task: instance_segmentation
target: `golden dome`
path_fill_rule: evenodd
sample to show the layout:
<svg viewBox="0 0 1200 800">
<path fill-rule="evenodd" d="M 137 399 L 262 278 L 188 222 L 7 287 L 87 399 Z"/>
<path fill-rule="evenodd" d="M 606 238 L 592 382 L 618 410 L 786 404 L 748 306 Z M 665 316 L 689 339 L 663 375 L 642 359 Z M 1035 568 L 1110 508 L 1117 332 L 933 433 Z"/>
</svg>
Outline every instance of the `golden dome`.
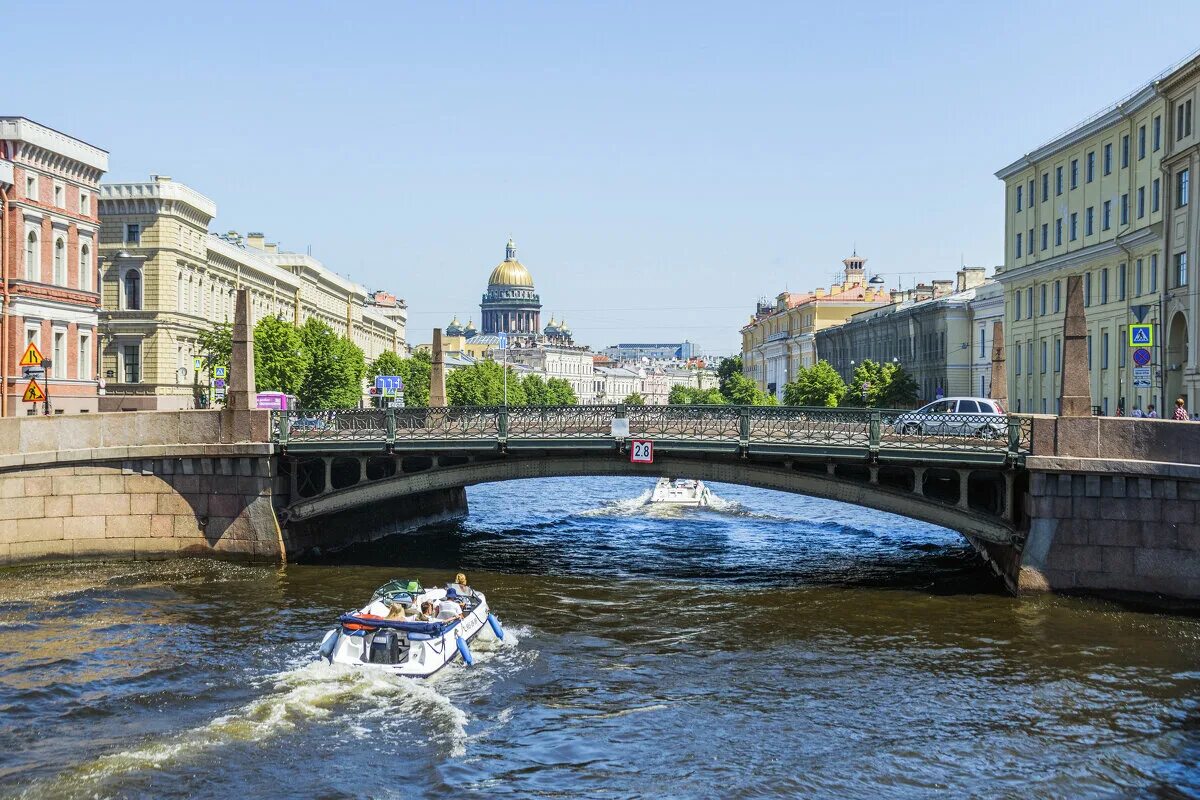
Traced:
<svg viewBox="0 0 1200 800">
<path fill-rule="evenodd" d="M 533 288 L 534 284 L 532 277 L 526 268 L 517 260 L 515 244 L 511 238 L 507 242 L 505 260 L 494 269 L 489 277 L 488 285 L 497 285 L 515 286 Z"/>
<path fill-rule="evenodd" d="M 534 288 L 533 278 L 526 268 L 516 259 L 502 261 L 491 273 L 488 280 L 488 285 L 502 285 Z"/>
</svg>

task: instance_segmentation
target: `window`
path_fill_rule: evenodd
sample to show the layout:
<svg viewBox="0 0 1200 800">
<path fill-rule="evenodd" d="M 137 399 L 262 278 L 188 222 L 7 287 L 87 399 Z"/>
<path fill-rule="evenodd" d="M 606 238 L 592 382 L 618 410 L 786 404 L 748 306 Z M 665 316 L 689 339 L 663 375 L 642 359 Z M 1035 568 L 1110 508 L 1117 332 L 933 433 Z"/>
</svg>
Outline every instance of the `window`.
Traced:
<svg viewBox="0 0 1200 800">
<path fill-rule="evenodd" d="M 140 274 L 138 270 L 134 269 L 130 269 L 125 273 L 124 280 L 124 310 L 141 310 L 141 289 Z"/>
<path fill-rule="evenodd" d="M 1175 254 L 1175 268 L 1176 286 L 1181 287 L 1186 286 L 1188 282 L 1187 268 L 1188 270 L 1187 256 L 1187 252 L 1180 252 Z"/>
<path fill-rule="evenodd" d="M 1031 286 L 1026 289 L 1026 318 L 1033 318 L 1033 287 Z"/>
<path fill-rule="evenodd" d="M 1157 265 L 1158 259 L 1157 254 L 1152 254 L 1150 258 L 1150 263 L 1149 268 L 1150 272 L 1149 281 L 1151 294 L 1157 292 Z"/>
<path fill-rule="evenodd" d="M 1129 166 L 1130 145 L 1130 138 L 1128 134 L 1122 135 L 1121 144 L 1121 167 L 1125 168 Z"/>
<path fill-rule="evenodd" d="M 89 244 L 84 243 L 80 245 L 79 268 L 79 279 L 78 283 L 81 290 L 87 291 L 91 291 L 91 273 L 92 267 L 90 249 Z"/>
<path fill-rule="evenodd" d="M 1127 277 L 1127 263 L 1122 263 L 1118 265 L 1118 301 L 1123 301 L 1126 299 Z"/>
<path fill-rule="evenodd" d="M 1090 333 L 1087 337 L 1087 361 L 1089 372 L 1093 367 L 1093 360 L 1092 355 L 1093 351 L 1092 340 L 1092 336 Z"/>
<path fill-rule="evenodd" d="M 1028 373 L 1032 375 L 1034 368 L 1033 347 L 1033 343 L 1031 340 L 1026 342 L 1026 361 Z"/>
<path fill-rule="evenodd" d="M 1152 183 L 1151 198 L 1151 213 L 1159 211 L 1160 186 L 1160 178 L 1155 178 Z"/>
<path fill-rule="evenodd" d="M 1055 313 L 1058 313 L 1061 309 L 1061 286 L 1062 288 L 1061 280 L 1056 280 L 1054 284 L 1054 304 L 1053 308 Z"/>
<path fill-rule="evenodd" d="M 1090 206 L 1085 209 L 1085 236 L 1091 236 L 1094 232 L 1094 207 Z"/>
<path fill-rule="evenodd" d="M 1187 207 L 1189 200 L 1189 169 L 1183 169 L 1176 175 L 1176 208 Z"/>
<path fill-rule="evenodd" d="M 1089 151 L 1086 156 L 1085 169 L 1085 179 L 1088 184 L 1094 181 L 1095 156 L 1095 151 Z"/>
<path fill-rule="evenodd" d="M 1018 232 L 1016 235 L 1015 245 L 1016 255 L 1019 259 L 1022 253 L 1022 233 Z"/>
<path fill-rule="evenodd" d="M 1048 246 L 1048 223 L 1043 223 L 1041 227 L 1041 250 L 1046 250 Z"/>
<path fill-rule="evenodd" d="M 1138 159 L 1141 160 L 1145 158 L 1146 152 L 1146 125 L 1141 125 L 1138 130 Z"/>
<path fill-rule="evenodd" d="M 79 209 L 81 214 L 86 216 L 90 214 L 90 195 L 85 192 L 80 192 Z"/>
<path fill-rule="evenodd" d="M 1176 139 L 1177 141 L 1191 134 L 1191 110 L 1192 100 L 1187 100 L 1186 102 L 1178 103 L 1176 107 Z"/>
<path fill-rule="evenodd" d="M 1055 222 L 1055 246 L 1060 246 L 1062 243 L 1062 237 L 1063 229 L 1062 218 L 1057 218 Z"/>
<path fill-rule="evenodd" d="M 1015 349 L 1015 374 L 1020 375 L 1022 372 L 1022 349 L 1018 344 Z"/>
<path fill-rule="evenodd" d="M 1137 259 L 1135 270 L 1135 296 L 1141 296 L 1143 292 L 1143 259 Z"/>
<path fill-rule="evenodd" d="M 140 225 L 136 223 L 127 223 L 125 227 L 125 244 L 140 244 Z"/>
<path fill-rule="evenodd" d="M 1042 374 L 1046 374 L 1048 367 L 1047 352 L 1047 342 L 1043 339 L 1040 343 L 1040 371 Z"/>
<path fill-rule="evenodd" d="M 1021 305 L 1022 303 L 1022 297 L 1021 292 L 1019 289 L 1015 292 L 1014 299 L 1014 319 L 1017 320 L 1021 319 L 1022 311 Z"/>
<path fill-rule="evenodd" d="M 1091 273 L 1084 273 L 1084 303 L 1085 307 L 1090 307 L 1091 303 L 1091 290 L 1092 284 L 1091 277 Z"/>
<path fill-rule="evenodd" d="M 1101 343 L 1102 347 L 1101 354 L 1101 369 L 1104 370 L 1108 369 L 1109 365 L 1109 333 L 1105 329 L 1101 335 Z"/>
<path fill-rule="evenodd" d="M 1139 187 L 1137 190 L 1137 198 L 1136 202 L 1137 208 L 1137 217 L 1140 219 L 1144 218 L 1145 214 L 1145 187 Z"/>
<path fill-rule="evenodd" d="M 1056 196 L 1060 196 L 1063 192 L 1063 168 L 1059 166 L 1055 168 L 1055 192 Z"/>
<path fill-rule="evenodd" d="M 1100 305 L 1104 305 L 1108 303 L 1109 295 L 1109 272 L 1108 268 L 1102 268 L 1100 275 Z"/>
<path fill-rule="evenodd" d="M 1035 234 L 1033 228 L 1030 228 L 1028 232 L 1027 247 L 1027 254 L 1032 255 L 1034 251 Z"/>
<path fill-rule="evenodd" d="M 25 195 L 28 200 L 38 201 L 38 186 L 37 177 L 34 175 L 27 175 L 26 180 L 26 190 Z"/>
<path fill-rule="evenodd" d="M 55 184 L 53 190 L 53 201 L 55 206 L 61 208 L 65 208 L 64 195 L 64 187 L 60 184 Z"/>
<path fill-rule="evenodd" d="M 1152 121 L 1152 149 L 1156 152 L 1160 149 L 1161 143 L 1161 115 L 1156 115 Z"/>
<path fill-rule="evenodd" d="M 1076 212 L 1071 212 L 1069 220 L 1069 237 L 1071 241 L 1075 241 L 1077 239 L 1078 229 L 1078 216 Z"/>
<path fill-rule="evenodd" d="M 1028 193 L 1027 195 L 1030 206 L 1034 203 L 1034 190 L 1035 184 L 1034 179 L 1030 178 L 1028 185 Z"/>
<path fill-rule="evenodd" d="M 1018 212 L 1022 211 L 1023 205 L 1023 186 L 1019 185 L 1016 188 L 1015 202 L 1016 204 L 1016 211 Z"/>
<path fill-rule="evenodd" d="M 1049 195 L 1049 173 L 1043 173 L 1042 178 L 1042 202 L 1047 202 Z"/>
<path fill-rule="evenodd" d="M 1102 230 L 1109 230 L 1111 226 L 1111 200 L 1107 200 L 1103 202 L 1102 211 Z"/>
<path fill-rule="evenodd" d="M 985 332 L 984 328 L 981 327 L 978 332 L 979 334 L 979 358 L 984 358 L 986 355 Z"/>
<path fill-rule="evenodd" d="M 1039 316 L 1045 316 L 1047 312 L 1047 284 L 1043 283 L 1040 287 L 1039 298 Z"/>
<path fill-rule="evenodd" d="M 1126 353 L 1128 349 L 1122 343 L 1127 341 L 1127 327 L 1121 326 L 1118 331 L 1117 345 L 1118 359 L 1118 366 L 1122 368 L 1126 367 Z"/>
<path fill-rule="evenodd" d="M 1070 163 L 1070 188 L 1073 189 L 1077 188 L 1078 184 L 1078 159 L 1072 159 Z"/>
<path fill-rule="evenodd" d="M 67 281 L 66 269 L 65 246 L 64 240 L 60 237 L 55 240 L 53 255 L 53 282 L 58 285 L 66 285 Z"/>
<path fill-rule="evenodd" d="M 79 380 L 91 380 L 91 342 L 90 335 L 86 333 L 80 333 L 79 340 L 77 375 Z"/>
<path fill-rule="evenodd" d="M 1128 224 L 1129 218 L 1129 197 L 1128 193 L 1123 193 L 1120 198 L 1120 224 L 1124 226 Z"/>
<path fill-rule="evenodd" d="M 123 346 L 123 381 L 127 383 L 140 383 L 140 345 L 136 344 L 132 344 Z"/>
<path fill-rule="evenodd" d="M 29 231 L 26 239 L 25 258 L 25 279 L 35 281 L 40 279 L 40 270 L 38 246 L 38 237 L 36 231 Z"/>
<path fill-rule="evenodd" d="M 1106 143 L 1103 147 L 1103 174 L 1107 175 L 1111 174 L 1112 164 L 1112 147 L 1111 143 Z"/>
<path fill-rule="evenodd" d="M 1054 372 L 1060 372 L 1062 364 L 1062 344 L 1060 339 L 1056 338 L 1054 341 Z"/>
<path fill-rule="evenodd" d="M 55 329 L 53 333 L 52 367 L 53 377 L 61 379 L 66 377 L 66 331 L 61 329 Z"/>
</svg>

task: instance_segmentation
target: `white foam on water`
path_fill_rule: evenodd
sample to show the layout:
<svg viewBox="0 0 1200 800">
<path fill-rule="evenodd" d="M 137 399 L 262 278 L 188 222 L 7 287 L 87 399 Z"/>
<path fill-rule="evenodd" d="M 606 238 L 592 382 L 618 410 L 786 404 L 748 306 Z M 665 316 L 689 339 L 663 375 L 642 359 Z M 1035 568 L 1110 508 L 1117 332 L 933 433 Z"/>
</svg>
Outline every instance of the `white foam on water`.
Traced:
<svg viewBox="0 0 1200 800">
<path fill-rule="evenodd" d="M 419 719 L 442 740 L 449 743 L 452 755 L 463 755 L 466 738 L 467 715 L 427 682 L 393 676 L 382 671 L 343 665 L 329 665 L 321 660 L 272 677 L 273 691 L 203 725 L 132 749 L 106 755 L 70 768 L 48 783 L 31 786 L 20 796 L 33 798 L 48 795 L 76 796 L 94 794 L 96 785 L 113 776 L 160 768 L 182 762 L 212 749 L 241 742 L 257 742 L 286 732 L 309 720 L 328 718 L 335 707 L 370 700 L 369 708 L 346 718 L 349 731 L 356 734 L 363 719 L 385 715 L 391 718 Z"/>
</svg>

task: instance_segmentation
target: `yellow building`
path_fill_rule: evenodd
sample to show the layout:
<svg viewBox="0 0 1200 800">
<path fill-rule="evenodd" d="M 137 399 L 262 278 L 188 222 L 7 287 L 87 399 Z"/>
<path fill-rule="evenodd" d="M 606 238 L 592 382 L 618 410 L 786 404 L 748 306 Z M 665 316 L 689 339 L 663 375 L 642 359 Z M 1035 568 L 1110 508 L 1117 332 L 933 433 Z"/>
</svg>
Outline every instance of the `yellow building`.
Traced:
<svg viewBox="0 0 1200 800">
<path fill-rule="evenodd" d="M 1163 284 L 1162 219 L 1167 196 L 1160 166 L 1167 134 L 1166 103 L 1153 82 L 1123 100 L 1019 158 L 995 174 L 1005 182 L 1005 262 L 995 275 L 1005 291 L 1005 335 L 1009 406 L 1013 411 L 1056 414 L 1061 372 L 1061 342 L 1067 276 L 1083 276 L 1093 403 L 1105 415 L 1161 402 L 1162 384 L 1158 369 L 1152 369 L 1149 382 L 1134 373 L 1127 329 L 1141 314 L 1158 329 Z"/>
<path fill-rule="evenodd" d="M 754 379 L 759 388 L 782 401 L 785 384 L 795 376 L 799 367 L 813 366 L 820 357 L 816 345 L 816 331 L 842 324 L 854 314 L 890 303 L 891 298 L 879 277 L 865 281 L 865 259 L 855 254 L 844 260 L 844 281 L 833 285 L 827 291 L 820 287 L 803 294 L 785 292 L 778 295 L 774 305 L 760 303 L 756 313 L 742 329 L 742 353 L 744 374 Z"/>
</svg>

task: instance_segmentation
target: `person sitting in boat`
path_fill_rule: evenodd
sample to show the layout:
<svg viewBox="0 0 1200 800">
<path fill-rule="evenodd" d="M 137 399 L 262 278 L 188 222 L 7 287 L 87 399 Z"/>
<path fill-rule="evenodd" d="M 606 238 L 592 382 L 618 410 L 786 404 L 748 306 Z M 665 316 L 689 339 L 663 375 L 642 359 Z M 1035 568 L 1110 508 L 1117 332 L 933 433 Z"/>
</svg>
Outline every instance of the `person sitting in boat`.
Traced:
<svg viewBox="0 0 1200 800">
<path fill-rule="evenodd" d="M 453 586 L 458 594 L 465 597 L 469 597 L 474 595 L 473 590 L 469 587 L 466 574 L 464 573 L 460 572 L 456 574 Z"/>
<path fill-rule="evenodd" d="M 446 598 L 438 603 L 437 610 L 437 616 L 439 620 L 458 619 L 463 619 L 463 614 L 462 605 L 460 605 L 458 591 L 453 587 L 446 590 Z"/>
<path fill-rule="evenodd" d="M 399 620 L 403 621 L 406 617 L 403 605 L 383 598 L 380 598 L 373 601 L 366 609 L 365 614 L 374 617 Z"/>
<path fill-rule="evenodd" d="M 431 601 L 425 601 L 421 604 L 420 611 L 415 618 L 419 621 L 426 622 L 433 621 L 435 616 L 434 606 Z"/>
</svg>

